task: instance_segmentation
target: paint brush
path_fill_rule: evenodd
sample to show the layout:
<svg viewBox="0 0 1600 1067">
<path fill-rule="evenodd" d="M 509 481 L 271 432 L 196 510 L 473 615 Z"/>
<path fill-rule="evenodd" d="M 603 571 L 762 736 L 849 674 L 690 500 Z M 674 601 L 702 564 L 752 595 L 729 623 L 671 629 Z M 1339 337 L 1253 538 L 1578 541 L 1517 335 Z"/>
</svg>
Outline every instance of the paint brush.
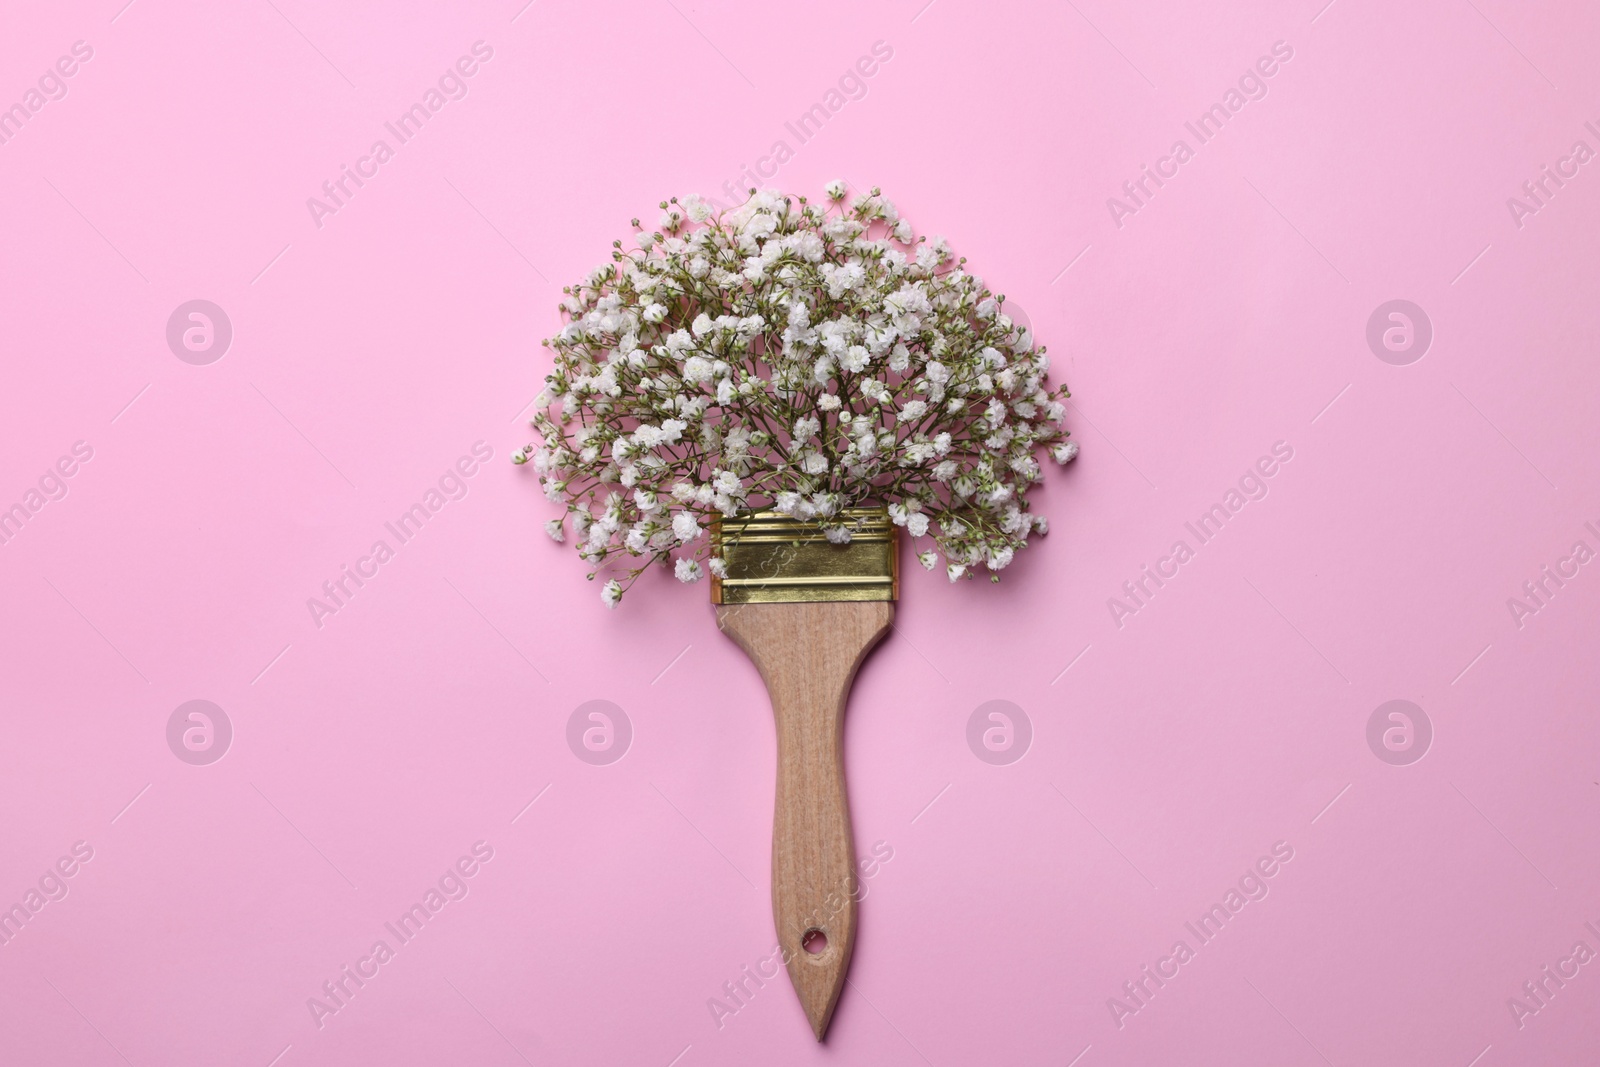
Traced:
<svg viewBox="0 0 1600 1067">
<path fill-rule="evenodd" d="M 511 457 L 535 470 L 546 497 L 566 510 L 544 526 L 554 541 L 571 539 L 593 578 L 621 563 L 601 585 L 601 601 L 613 608 L 652 564 L 689 583 L 709 576 L 717 625 L 749 655 L 765 682 L 774 714 L 778 761 L 772 849 L 774 919 L 789 975 L 817 1040 L 827 1032 L 855 945 L 858 883 L 841 749 L 842 722 L 851 684 L 864 658 L 893 625 L 900 539 L 918 541 L 917 562 L 956 581 L 987 575 L 993 582 L 1047 522 L 1029 509 L 1028 490 L 1043 479 L 1040 452 L 1066 464 L 1078 453 L 1065 428 L 1066 388 L 1048 384 L 1049 359 L 1024 318 L 1012 314 L 940 237 L 920 237 L 877 188 L 855 198 L 836 180 L 818 204 L 765 189 L 731 210 L 695 197 L 661 202 L 659 231 L 634 223 L 632 242 L 614 241 L 611 259 L 563 290 L 564 325 L 546 344 L 555 356 L 531 421 L 540 438 Z"/>
<path fill-rule="evenodd" d="M 820 526 L 770 511 L 747 512 L 713 526 L 713 548 L 726 562 L 726 576 L 711 581 L 711 596 L 719 629 L 733 639 L 757 666 L 771 699 L 777 738 L 777 767 L 772 846 L 772 900 L 778 943 L 792 983 L 817 1040 L 824 1038 L 845 982 L 856 935 L 858 878 L 844 771 L 842 725 L 850 689 L 862 661 L 891 628 L 898 591 L 898 531 L 883 509 L 855 508 L 842 516 L 854 531 L 848 544 L 831 543 Z"/>
</svg>

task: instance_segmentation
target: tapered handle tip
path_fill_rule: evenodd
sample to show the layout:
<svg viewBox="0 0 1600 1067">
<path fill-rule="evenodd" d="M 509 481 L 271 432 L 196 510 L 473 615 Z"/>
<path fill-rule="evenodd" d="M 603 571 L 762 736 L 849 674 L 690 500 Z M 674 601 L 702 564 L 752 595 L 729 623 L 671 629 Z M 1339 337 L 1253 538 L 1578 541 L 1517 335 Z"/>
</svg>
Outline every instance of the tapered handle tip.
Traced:
<svg viewBox="0 0 1600 1067">
<path fill-rule="evenodd" d="M 856 912 L 853 898 L 846 908 L 840 909 L 824 923 L 792 932 L 794 948 L 788 959 L 788 972 L 816 1040 L 820 1042 L 825 1038 L 844 987 L 853 946 Z M 826 939 L 826 947 L 814 953 L 805 948 L 805 934 L 818 930 Z"/>
</svg>

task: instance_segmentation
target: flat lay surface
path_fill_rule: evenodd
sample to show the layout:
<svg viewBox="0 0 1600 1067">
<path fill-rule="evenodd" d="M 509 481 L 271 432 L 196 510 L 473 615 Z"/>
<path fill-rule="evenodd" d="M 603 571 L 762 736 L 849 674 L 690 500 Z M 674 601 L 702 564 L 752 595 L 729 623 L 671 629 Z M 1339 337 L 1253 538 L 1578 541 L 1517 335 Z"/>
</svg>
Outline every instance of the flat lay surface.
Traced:
<svg viewBox="0 0 1600 1067">
<path fill-rule="evenodd" d="M 382 4 L 70 2 L 14 12 L 0 41 L 0 208 L 6 223 L 0 404 L 0 983 L 5 1064 L 970 1064 L 1540 1065 L 1575 1061 L 1600 1039 L 1600 667 L 1600 488 L 1595 237 L 1600 219 L 1600 13 L 1581 4 L 1487 1 L 985 5 L 946 0 L 768 9 L 718 2 Z M 948 581 L 905 556 L 893 630 L 860 670 L 845 721 L 845 760 L 862 892 L 853 962 L 825 1045 L 815 1043 L 776 954 L 769 880 L 776 739 L 765 688 L 748 658 L 716 628 L 706 586 L 650 573 L 610 612 L 574 552 L 540 529 L 558 511 L 509 457 L 526 443 L 562 293 L 665 197 L 697 193 L 731 205 L 753 184 L 818 198 L 830 179 L 882 191 L 926 235 L 943 235 L 1049 348 L 1081 454 L 1031 495 L 1051 525 L 994 584 Z"/>
</svg>

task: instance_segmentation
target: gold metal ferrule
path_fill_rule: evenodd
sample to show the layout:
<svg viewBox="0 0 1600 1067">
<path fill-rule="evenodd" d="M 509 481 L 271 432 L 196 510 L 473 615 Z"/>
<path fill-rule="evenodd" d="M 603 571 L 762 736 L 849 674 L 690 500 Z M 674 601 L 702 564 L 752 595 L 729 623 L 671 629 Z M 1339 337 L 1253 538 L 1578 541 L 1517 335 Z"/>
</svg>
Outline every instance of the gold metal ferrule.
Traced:
<svg viewBox="0 0 1600 1067">
<path fill-rule="evenodd" d="M 840 515 L 853 529 L 849 543 L 830 543 L 817 523 L 796 520 L 775 511 L 749 511 L 712 523 L 712 551 L 726 559 L 726 578 L 711 577 L 712 604 L 862 601 L 894 601 L 898 599 L 898 531 L 883 508 L 850 508 Z"/>
</svg>

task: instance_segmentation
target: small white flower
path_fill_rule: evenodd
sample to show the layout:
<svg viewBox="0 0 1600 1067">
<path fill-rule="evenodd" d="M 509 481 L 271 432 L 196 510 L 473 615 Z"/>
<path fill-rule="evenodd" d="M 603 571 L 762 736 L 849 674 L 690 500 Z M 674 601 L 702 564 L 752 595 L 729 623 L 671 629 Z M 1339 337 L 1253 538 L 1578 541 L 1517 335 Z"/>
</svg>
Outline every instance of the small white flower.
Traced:
<svg viewBox="0 0 1600 1067">
<path fill-rule="evenodd" d="M 696 560 L 685 558 L 680 558 L 675 561 L 675 575 L 680 582 L 691 583 L 699 580 L 702 576 L 701 566 Z"/>
<path fill-rule="evenodd" d="M 829 200 L 836 201 L 842 200 L 846 194 L 848 187 L 842 179 L 836 179 L 827 183 L 824 187 L 824 191 Z"/>
<path fill-rule="evenodd" d="M 825 255 L 825 246 L 819 237 L 813 233 L 800 233 L 791 235 L 786 239 L 789 249 L 802 259 L 814 263 L 821 262 Z"/>
<path fill-rule="evenodd" d="M 701 197 L 695 194 L 691 194 L 684 198 L 683 205 L 690 220 L 699 223 L 707 221 L 712 216 L 712 211 L 708 203 Z"/>
<path fill-rule="evenodd" d="M 1070 440 L 1057 445 L 1052 448 L 1052 456 L 1058 464 L 1064 465 L 1075 459 L 1079 453 L 1078 441 Z"/>
<path fill-rule="evenodd" d="M 686 543 L 699 537 L 702 531 L 695 515 L 688 511 L 679 511 L 672 518 L 672 530 L 678 541 Z"/>
<path fill-rule="evenodd" d="M 560 543 L 564 541 L 564 528 L 562 519 L 553 519 L 544 523 L 544 529 L 553 541 Z"/>
<path fill-rule="evenodd" d="M 906 527 L 909 533 L 915 537 L 922 537 L 928 532 L 929 522 L 928 515 L 918 512 L 907 516 Z"/>
<path fill-rule="evenodd" d="M 899 420 L 904 423 L 914 422 L 920 419 L 927 413 L 927 403 L 921 400 L 911 400 L 900 409 Z"/>
<path fill-rule="evenodd" d="M 931 311 L 931 305 L 920 283 L 907 283 L 884 299 L 885 308 L 892 314 L 917 314 Z"/>
<path fill-rule="evenodd" d="M 947 566 L 947 574 L 949 579 L 952 583 L 962 578 L 966 571 L 966 565 L 952 563 Z"/>
<path fill-rule="evenodd" d="M 936 552 L 930 550 L 920 553 L 917 558 L 924 568 L 931 571 L 937 564 L 938 557 Z"/>
<path fill-rule="evenodd" d="M 607 581 L 601 589 L 601 598 L 607 609 L 614 609 L 620 601 L 623 591 L 621 584 L 617 580 L 613 579 Z"/>
<path fill-rule="evenodd" d="M 773 215 L 763 212 L 752 216 L 745 224 L 742 231 L 744 235 L 758 240 L 768 237 L 778 229 L 778 221 Z"/>
</svg>

